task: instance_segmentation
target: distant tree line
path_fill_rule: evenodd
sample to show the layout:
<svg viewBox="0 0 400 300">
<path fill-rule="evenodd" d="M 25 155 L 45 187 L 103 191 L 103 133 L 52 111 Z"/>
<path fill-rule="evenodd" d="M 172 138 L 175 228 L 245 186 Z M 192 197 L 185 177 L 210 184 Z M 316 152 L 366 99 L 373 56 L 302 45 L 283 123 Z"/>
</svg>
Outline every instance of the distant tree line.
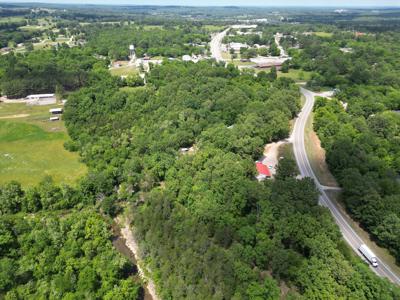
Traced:
<svg viewBox="0 0 400 300">
<path fill-rule="evenodd" d="M 124 26 L 116 25 L 98 25 L 85 28 L 86 37 L 89 41 L 88 46 L 96 53 L 114 59 L 128 59 L 129 53 L 129 45 L 134 44 L 137 56 L 141 57 L 145 54 L 152 56 L 177 57 L 187 54 L 201 54 L 205 52 L 205 48 L 209 40 L 209 36 L 208 32 L 200 27 L 188 26 L 176 27 L 152 28 L 144 28 L 140 26 L 122 25 Z M 203 46 L 199 45 L 204 42 Z"/>
<path fill-rule="evenodd" d="M 90 78 L 89 74 L 95 65 L 100 66 L 107 62 L 99 61 L 88 52 L 77 48 L 72 49 L 60 47 L 57 52 L 54 48 L 51 52 L 46 50 L 30 52 L 24 55 L 12 54 L 4 55 L 0 57 L 0 77 L 1 81 L 0 86 L 2 94 L 6 95 L 10 98 L 17 98 L 36 93 L 54 93 L 57 86 L 61 87 L 67 91 L 74 90 L 86 84 Z"/>
</svg>

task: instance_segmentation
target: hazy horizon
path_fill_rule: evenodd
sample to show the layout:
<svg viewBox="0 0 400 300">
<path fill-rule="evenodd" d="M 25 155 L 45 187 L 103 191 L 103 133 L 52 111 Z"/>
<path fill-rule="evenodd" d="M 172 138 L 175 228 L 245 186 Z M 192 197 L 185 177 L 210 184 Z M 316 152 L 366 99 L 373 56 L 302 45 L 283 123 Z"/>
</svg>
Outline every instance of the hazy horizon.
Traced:
<svg viewBox="0 0 400 300">
<path fill-rule="evenodd" d="M 243 0 L 218 0 L 214 1 L 206 0 L 201 2 L 194 0 L 185 0 L 181 1 L 175 0 L 135 0 L 131 1 L 123 0 L 118 0 L 111 4 L 109 1 L 97 0 L 85 1 L 85 4 L 78 0 L 46 0 L 38 1 L 30 0 L 20 1 L 0 1 L 0 3 L 33 3 L 56 4 L 79 4 L 86 5 L 90 4 L 99 5 L 148 5 L 166 6 L 170 5 L 185 6 L 238 6 L 247 7 L 251 6 L 266 7 L 284 7 L 288 6 L 295 7 L 333 7 L 337 8 L 344 7 L 400 7 L 400 0 L 384 0 L 380 1 L 372 0 L 356 0 L 350 1 L 340 0 L 332 1 L 327 4 L 326 1 L 316 0 L 305 0 L 301 2 L 293 0 L 281 0 L 278 5 L 276 1 L 254 0 L 245 1 Z"/>
</svg>

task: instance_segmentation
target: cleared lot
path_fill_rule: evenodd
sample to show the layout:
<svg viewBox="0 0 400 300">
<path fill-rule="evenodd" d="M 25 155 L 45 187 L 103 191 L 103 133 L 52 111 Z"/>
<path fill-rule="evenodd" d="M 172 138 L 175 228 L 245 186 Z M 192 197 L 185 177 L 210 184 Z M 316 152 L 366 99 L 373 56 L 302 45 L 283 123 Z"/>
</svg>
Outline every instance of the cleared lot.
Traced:
<svg viewBox="0 0 400 300">
<path fill-rule="evenodd" d="M 49 121 L 49 108 L 55 106 L 27 106 L 24 104 L 6 104 L 2 103 L 0 106 L 0 185 L 13 180 L 17 180 L 24 186 L 31 186 L 36 184 L 43 179 L 44 176 L 49 175 L 58 183 L 62 183 L 73 184 L 80 177 L 86 173 L 86 166 L 79 162 L 79 155 L 65 150 L 63 146 L 64 142 L 69 139 L 62 121 L 52 122 Z"/>
</svg>

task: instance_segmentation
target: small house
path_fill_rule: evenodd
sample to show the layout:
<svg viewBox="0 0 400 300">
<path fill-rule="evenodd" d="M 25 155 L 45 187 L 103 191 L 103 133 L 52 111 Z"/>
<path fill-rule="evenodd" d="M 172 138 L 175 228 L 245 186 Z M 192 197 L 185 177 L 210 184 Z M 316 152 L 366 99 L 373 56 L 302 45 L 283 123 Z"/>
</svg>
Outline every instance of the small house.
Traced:
<svg viewBox="0 0 400 300">
<path fill-rule="evenodd" d="M 256 167 L 258 174 L 256 177 L 258 181 L 262 181 L 266 179 L 271 178 L 271 174 L 270 171 L 267 166 L 262 163 L 263 162 L 257 161 L 256 163 Z"/>
</svg>

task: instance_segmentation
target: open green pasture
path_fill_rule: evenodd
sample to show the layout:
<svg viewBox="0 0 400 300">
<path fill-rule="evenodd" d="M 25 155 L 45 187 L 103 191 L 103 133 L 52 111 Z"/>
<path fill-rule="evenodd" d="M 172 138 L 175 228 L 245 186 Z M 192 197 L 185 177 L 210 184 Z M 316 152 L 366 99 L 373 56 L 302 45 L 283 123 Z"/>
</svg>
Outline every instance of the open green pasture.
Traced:
<svg viewBox="0 0 400 300">
<path fill-rule="evenodd" d="M 0 185 L 13 180 L 19 181 L 24 186 L 31 186 L 36 184 L 43 179 L 44 176 L 51 175 L 56 183 L 74 184 L 76 180 L 86 173 L 86 166 L 79 162 L 79 155 L 76 153 L 72 153 L 64 149 L 63 144 L 69 138 L 62 121 L 50 122 L 48 108 L 57 107 L 56 105 L 48 106 L 27 106 L 24 104 L 8 104 L 0 103 Z"/>
</svg>

